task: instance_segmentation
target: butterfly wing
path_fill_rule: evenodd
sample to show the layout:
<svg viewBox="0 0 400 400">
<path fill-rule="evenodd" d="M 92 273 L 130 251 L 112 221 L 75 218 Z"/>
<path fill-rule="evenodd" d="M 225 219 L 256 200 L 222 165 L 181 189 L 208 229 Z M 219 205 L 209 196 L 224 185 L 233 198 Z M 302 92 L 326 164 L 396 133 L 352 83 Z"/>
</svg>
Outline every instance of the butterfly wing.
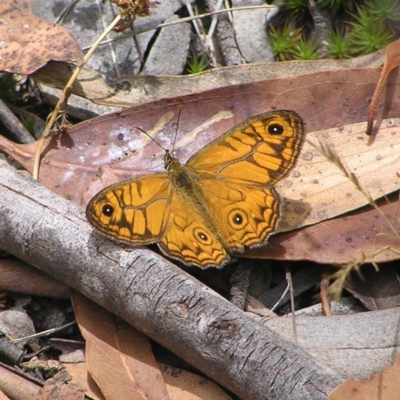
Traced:
<svg viewBox="0 0 400 400">
<path fill-rule="evenodd" d="M 213 226 L 204 219 L 205 213 L 201 205 L 195 203 L 192 197 L 189 197 L 183 193 L 175 191 L 173 195 L 167 228 L 164 235 L 158 245 L 164 253 L 189 265 L 196 265 L 200 267 L 205 268 L 212 266 L 221 267 L 229 261 L 230 257 L 224 247 L 219 237 L 215 232 Z"/>
<path fill-rule="evenodd" d="M 131 244 L 147 244 L 159 241 L 164 234 L 169 217 L 171 204 L 171 184 L 166 173 L 161 173 L 142 177 L 134 180 L 117 183 L 106 188 L 97 194 L 89 203 L 86 209 L 86 215 L 88 220 L 96 229 L 102 233 Z"/>
<path fill-rule="evenodd" d="M 240 181 L 251 184 L 259 183 L 271 186 L 287 174 L 297 158 L 302 143 L 304 130 L 301 117 L 293 111 L 277 111 L 262 114 L 252 118 L 237 126 L 209 144 L 189 159 L 186 165 L 198 171 Z"/>
</svg>

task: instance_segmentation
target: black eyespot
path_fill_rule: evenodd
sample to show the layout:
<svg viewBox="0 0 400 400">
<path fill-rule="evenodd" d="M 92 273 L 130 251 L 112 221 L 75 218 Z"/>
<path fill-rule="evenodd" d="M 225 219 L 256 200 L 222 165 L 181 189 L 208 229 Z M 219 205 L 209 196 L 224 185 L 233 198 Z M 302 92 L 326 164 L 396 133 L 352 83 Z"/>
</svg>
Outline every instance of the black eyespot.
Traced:
<svg viewBox="0 0 400 400">
<path fill-rule="evenodd" d="M 241 210 L 236 209 L 232 209 L 228 216 L 228 222 L 233 229 L 238 230 L 239 230 L 246 226 L 249 222 L 247 214 Z"/>
<path fill-rule="evenodd" d="M 235 214 L 233 217 L 233 223 L 239 225 L 241 225 L 243 221 L 243 219 L 242 215 L 238 214 Z"/>
<path fill-rule="evenodd" d="M 207 235 L 202 232 L 198 232 L 198 236 L 201 240 L 205 242 L 209 240 L 208 239 Z"/>
<path fill-rule="evenodd" d="M 198 239 L 201 243 L 211 245 L 213 242 L 212 236 L 210 237 L 207 232 L 202 229 L 202 227 L 195 227 L 193 230 L 193 234 L 194 238 Z"/>
<path fill-rule="evenodd" d="M 268 133 L 272 135 L 282 135 L 284 131 L 284 129 L 282 125 L 277 123 L 275 123 L 268 126 Z"/>
<path fill-rule="evenodd" d="M 107 216 L 108 217 L 112 216 L 113 212 L 114 214 L 114 209 L 111 205 L 107 204 L 102 207 L 102 211 L 103 215 Z"/>
</svg>

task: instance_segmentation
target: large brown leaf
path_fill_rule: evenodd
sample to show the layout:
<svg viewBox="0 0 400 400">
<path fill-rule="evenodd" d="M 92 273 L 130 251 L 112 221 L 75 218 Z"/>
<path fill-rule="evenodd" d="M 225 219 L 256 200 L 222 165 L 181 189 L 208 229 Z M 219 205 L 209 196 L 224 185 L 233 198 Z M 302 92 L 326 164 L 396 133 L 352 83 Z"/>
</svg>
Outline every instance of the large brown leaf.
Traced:
<svg viewBox="0 0 400 400">
<path fill-rule="evenodd" d="M 348 124 L 364 121 L 368 105 L 368 99 L 372 94 L 379 76 L 379 69 L 357 69 L 300 76 L 284 80 L 276 79 L 256 83 L 226 87 L 191 95 L 153 102 L 96 118 L 79 124 L 50 138 L 45 147 L 39 179 L 44 185 L 77 203 L 85 205 L 82 196 L 100 167 L 109 165 L 120 181 L 143 174 L 162 170 L 164 151 L 135 127 L 140 128 L 155 136 L 164 147 L 170 148 L 177 128 L 177 116 L 182 105 L 176 147 L 177 155 L 182 162 L 209 142 L 239 122 L 270 109 L 291 109 L 296 111 L 304 118 L 307 133 L 336 127 L 340 128 Z M 0 148 L 22 163 L 29 171 L 32 167 L 32 158 L 36 145 L 16 145 L 1 139 Z M 383 116 L 388 117 L 400 116 L 400 104 L 396 98 L 399 94 L 399 81 L 395 76 L 390 83 Z M 337 133 L 337 141 L 350 140 L 361 132 L 344 135 Z M 345 146 L 360 149 L 357 136 L 355 142 L 350 142 Z M 301 159 L 308 158 L 310 147 L 302 151 Z"/>
<path fill-rule="evenodd" d="M 383 64 L 385 50 L 382 49 L 374 53 L 348 60 L 295 61 L 249 64 L 244 64 L 231 67 L 217 68 L 193 75 L 175 76 L 153 76 L 145 75 L 123 76 L 116 79 L 116 86 L 113 90 L 106 82 L 102 76 L 93 70 L 84 67 L 71 89 L 73 93 L 88 99 L 97 104 L 112 107 L 130 107 L 156 100 L 172 98 L 213 89 L 224 86 L 240 85 L 274 79 L 281 80 L 283 85 L 285 79 L 296 76 L 332 71 L 356 69 L 377 68 Z M 71 75 L 71 70 L 66 64 L 58 62 L 52 62 L 34 73 L 33 78 L 46 85 L 62 89 L 68 81 Z"/>
<path fill-rule="evenodd" d="M 284 233 L 271 238 L 269 246 L 248 250 L 245 255 L 252 258 L 265 258 L 287 260 L 311 260 L 315 262 L 326 264 L 344 264 L 352 262 L 382 262 L 400 258 L 400 241 L 383 217 L 371 205 L 345 215 L 340 218 L 333 219 L 296 231 Z M 389 199 L 381 199 L 378 203 L 380 210 L 388 219 L 395 231 L 400 232 L 400 220 L 398 216 L 399 208 L 399 201 L 398 192 L 391 195 Z"/>
</svg>

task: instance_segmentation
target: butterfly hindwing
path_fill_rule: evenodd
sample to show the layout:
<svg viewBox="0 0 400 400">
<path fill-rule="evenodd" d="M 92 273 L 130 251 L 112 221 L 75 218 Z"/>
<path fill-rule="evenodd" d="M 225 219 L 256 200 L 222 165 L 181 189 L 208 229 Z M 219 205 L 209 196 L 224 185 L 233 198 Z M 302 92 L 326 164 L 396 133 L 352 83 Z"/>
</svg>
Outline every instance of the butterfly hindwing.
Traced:
<svg viewBox="0 0 400 400">
<path fill-rule="evenodd" d="M 201 206 L 194 203 L 192 199 L 178 192 L 175 192 L 172 199 L 170 213 L 165 233 L 158 245 L 164 253 L 182 261 L 189 265 L 196 265 L 202 267 L 215 266 L 220 267 L 226 263 L 230 258 L 217 235 L 212 226 L 203 219 L 205 210 L 201 210 Z"/>
<path fill-rule="evenodd" d="M 249 247 L 258 246 L 266 243 L 268 237 L 275 229 L 279 219 L 280 199 L 274 188 L 252 186 L 240 184 L 223 179 L 203 179 L 201 182 L 201 195 L 204 196 L 204 202 L 208 203 L 207 209 L 213 212 L 211 219 L 214 220 L 220 234 L 221 241 L 230 252 L 243 252 L 245 247 Z"/>
</svg>

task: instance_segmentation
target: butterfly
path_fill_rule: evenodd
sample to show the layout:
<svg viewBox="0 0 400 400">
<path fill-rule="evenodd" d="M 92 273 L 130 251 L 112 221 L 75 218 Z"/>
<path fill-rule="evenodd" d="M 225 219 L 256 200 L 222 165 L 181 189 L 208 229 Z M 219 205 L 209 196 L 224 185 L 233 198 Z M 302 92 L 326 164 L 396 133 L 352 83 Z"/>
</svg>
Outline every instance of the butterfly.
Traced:
<svg viewBox="0 0 400 400">
<path fill-rule="evenodd" d="M 221 267 L 230 261 L 234 256 L 244 252 L 245 248 L 264 245 L 275 230 L 280 219 L 282 200 L 273 185 L 286 176 L 295 163 L 303 141 L 304 131 L 303 121 L 296 112 L 282 110 L 264 113 L 246 120 L 207 145 L 182 164 L 167 151 L 164 158 L 165 172 L 151 174 L 108 186 L 93 197 L 86 209 L 87 220 L 102 234 L 133 245 L 142 245 L 157 243 L 163 253 L 188 265 L 194 265 L 202 268 Z"/>
</svg>

